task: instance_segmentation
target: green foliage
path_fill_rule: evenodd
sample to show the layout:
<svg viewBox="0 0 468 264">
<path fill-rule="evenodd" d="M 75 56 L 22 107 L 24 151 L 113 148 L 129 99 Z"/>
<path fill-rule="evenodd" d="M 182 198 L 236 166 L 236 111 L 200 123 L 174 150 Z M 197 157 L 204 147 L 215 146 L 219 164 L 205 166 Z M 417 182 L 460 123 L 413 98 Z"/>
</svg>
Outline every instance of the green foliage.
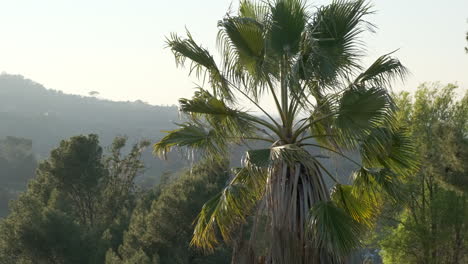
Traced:
<svg viewBox="0 0 468 264">
<path fill-rule="evenodd" d="M 32 152 L 32 141 L 27 139 L 12 137 L 7 137 L 0 141 L 0 217 L 6 216 L 8 212 L 8 205 L 9 201 L 17 197 L 19 192 L 24 191 L 28 180 L 34 176 L 34 171 L 36 167 L 36 160 Z"/>
<path fill-rule="evenodd" d="M 114 264 L 118 263 L 127 264 L 132 264 L 136 263 L 141 264 L 158 264 L 160 263 L 156 258 L 153 262 L 142 250 L 139 250 L 133 255 L 130 258 L 126 258 L 123 262 L 117 254 L 112 251 L 108 251 L 106 255 L 106 264 Z"/>
<path fill-rule="evenodd" d="M 402 210 L 384 215 L 381 234 L 378 240 L 382 250 L 381 254 L 385 263 L 464 263 L 468 261 L 467 248 L 468 229 L 465 222 L 468 215 L 467 179 L 468 165 L 468 142 L 466 136 L 468 132 L 468 93 L 458 101 L 455 92 L 456 86 L 450 84 L 446 86 L 424 84 L 418 88 L 413 100 L 408 93 L 403 93 L 398 96 L 396 101 L 400 109 L 398 115 L 400 122 L 406 123 L 413 139 L 416 144 L 417 154 L 422 167 L 408 176 L 402 191 L 406 192 L 409 199 L 405 202 Z"/>
<path fill-rule="evenodd" d="M 344 93 L 340 100 L 338 114 L 336 120 L 336 126 L 343 132 L 343 138 L 353 138 L 360 139 L 369 134 L 370 129 L 384 125 L 392 121 L 391 119 L 393 115 L 392 102 L 388 94 L 385 89 L 377 88 L 371 88 L 367 90 L 355 89 L 350 89 Z"/>
<path fill-rule="evenodd" d="M 63 213 L 55 209 L 49 207 L 41 208 L 39 204 L 34 204 L 35 201 L 28 200 L 27 197 L 21 197 L 19 201 L 15 206 L 11 215 L 6 218 L 1 224 L 0 228 L 2 235 L 0 245 L 0 260 L 4 263 L 82 263 L 88 259 L 82 254 L 89 251 L 82 236 L 83 229 L 70 217 Z M 20 202 L 26 202 L 31 203 L 28 208 Z"/>
<path fill-rule="evenodd" d="M 39 164 L 37 173 L 37 177 L 44 179 L 51 184 L 47 187 L 51 188 L 50 192 L 45 194 L 42 198 L 44 203 L 48 202 L 53 194 L 53 189 L 59 190 L 56 194 L 67 200 L 67 206 L 70 205 L 69 212 L 75 215 L 83 225 L 94 225 L 96 220 L 95 215 L 97 204 L 97 197 L 101 187 L 98 183 L 104 178 L 106 172 L 102 160 L 102 149 L 98 143 L 98 139 L 96 135 L 91 135 L 87 137 L 75 137 L 70 140 L 61 142 L 59 147 L 52 151 L 49 159 Z"/>
<path fill-rule="evenodd" d="M 202 117 L 204 121 L 214 128 L 215 132 L 220 133 L 219 138 L 227 137 L 233 141 L 235 141 L 236 137 L 240 138 L 244 135 L 249 135 L 253 128 L 249 120 L 255 120 L 256 117 L 237 109 L 228 107 L 226 103 L 216 98 L 206 91 L 201 89 L 200 91 L 195 93 L 191 101 L 183 98 L 179 100 L 181 111 L 191 114 L 191 118 L 195 121 L 199 121 Z"/>
<path fill-rule="evenodd" d="M 263 26 L 251 18 L 229 17 L 218 22 L 218 25 L 222 30 L 219 35 L 219 41 L 221 45 L 223 45 L 226 52 L 226 61 L 232 60 L 233 58 L 242 63 L 246 70 L 255 74 L 260 73 L 263 62 L 263 58 L 265 50 L 265 42 L 262 34 Z"/>
<path fill-rule="evenodd" d="M 357 192 L 353 188 L 353 186 L 347 185 L 336 185 L 333 190 L 331 195 L 332 201 L 334 201 L 337 207 L 339 207 L 343 209 L 357 222 L 367 226 L 372 226 L 373 224 L 374 217 L 376 213 L 376 209 L 373 205 L 372 201 L 365 193 Z"/>
<path fill-rule="evenodd" d="M 140 159 L 141 151 L 148 143 L 142 142 L 134 146 L 125 157 L 120 154 L 126 143 L 126 138 L 116 138 L 110 152 L 110 156 L 104 157 L 96 135 L 73 137 L 60 143 L 60 146 L 52 151 L 50 158 L 40 163 L 37 172 L 37 177 L 30 181 L 27 191 L 12 203 L 11 213 L 0 224 L 0 259 L 2 263 L 103 263 L 107 248 L 117 248 L 121 241 L 135 203 L 135 194 L 134 180 L 143 167 Z"/>
<path fill-rule="evenodd" d="M 358 36 L 367 29 L 373 31 L 373 26 L 364 19 L 372 13 L 371 6 L 364 1 L 360 0 L 356 1 L 347 1 L 337 0 L 328 5 L 320 7 L 317 12 L 312 18 L 312 22 L 308 27 L 306 32 L 302 55 L 304 61 L 303 66 L 300 66 L 304 78 L 308 80 L 317 80 L 325 84 L 331 85 L 335 85 L 336 77 L 344 75 L 354 70 L 361 68 L 356 60 L 363 54 L 363 44 Z"/>
<path fill-rule="evenodd" d="M 172 131 L 168 131 L 167 135 L 157 143 L 154 146 L 154 153 L 159 155 L 165 157 L 167 153 L 171 150 L 171 148 L 176 146 L 181 147 L 188 147 L 197 148 L 208 153 L 216 154 L 222 151 L 222 144 L 217 144 L 221 141 L 214 130 L 206 130 L 201 124 L 193 123 L 180 124 L 180 128 Z"/>
<path fill-rule="evenodd" d="M 308 15 L 305 8 L 305 3 L 301 0 L 276 0 L 271 3 L 271 22 L 269 34 L 271 34 L 270 38 L 272 49 L 279 54 L 284 54 L 288 55 L 297 53 L 299 49 L 300 40 L 306 24 Z"/>
<path fill-rule="evenodd" d="M 227 80 L 224 78 L 214 60 L 212 55 L 204 48 L 196 44 L 188 30 L 187 32 L 188 39 L 182 39 L 174 34 L 167 41 L 168 48 L 169 46 L 174 54 L 177 64 L 184 65 L 187 58 L 191 60 L 190 68 L 190 72 L 195 71 L 196 76 L 205 78 L 206 74 L 209 74 L 209 81 L 213 89 L 213 95 L 219 93 L 230 100 L 232 96 L 231 92 L 228 88 Z"/>
<path fill-rule="evenodd" d="M 132 263 L 136 259 L 143 259 L 149 263 L 167 264 L 172 263 L 230 263 L 229 255 L 223 248 L 217 248 L 214 255 L 206 256 L 200 251 L 189 247 L 193 229 L 192 224 L 205 201 L 220 190 L 227 180 L 228 175 L 225 164 L 214 161 L 206 161 L 202 164 L 198 165 L 190 171 L 185 172 L 172 182 L 159 186 L 155 192 L 160 193 L 150 199 L 144 199 L 137 207 L 132 215 L 128 230 L 125 232 L 123 244 L 118 249 L 118 254 L 108 252 L 107 263 Z"/>
<path fill-rule="evenodd" d="M 384 263 L 465 263 L 467 258 L 466 252 L 468 231 L 464 223 L 468 215 L 468 206 L 466 198 L 457 196 L 454 192 L 438 189 L 430 201 L 426 211 L 405 210 L 398 218 L 399 223 L 394 227 L 390 226 L 383 229 L 384 238 L 379 242 L 382 249 L 381 253 Z"/>
<path fill-rule="evenodd" d="M 346 255 L 361 244 L 359 239 L 360 235 L 363 231 L 363 226 L 342 209 L 336 206 L 333 202 L 329 201 L 330 202 L 322 202 L 315 204 L 311 211 L 310 225 L 314 225 L 309 230 L 313 230 L 312 239 L 318 239 L 320 245 L 331 254 L 335 251 L 339 252 L 338 256 Z M 339 257 L 336 261 L 340 261 Z"/>
<path fill-rule="evenodd" d="M 225 242 L 232 242 L 233 229 L 237 227 L 238 223 L 242 224 L 246 222 L 246 215 L 252 210 L 263 193 L 266 177 L 266 171 L 258 170 L 251 170 L 243 168 L 234 171 L 234 175 L 228 186 L 215 196 L 206 202 L 198 215 L 193 238 L 191 244 L 197 244 L 204 245 L 203 249 L 212 252 L 219 243 L 218 238 L 218 232 Z"/>
<path fill-rule="evenodd" d="M 376 86 L 384 86 L 389 85 L 391 81 L 404 77 L 407 73 L 407 69 L 397 59 L 390 57 L 390 54 L 387 54 L 380 57 L 364 72 L 359 75 L 353 83 L 359 86 L 365 83 L 370 83 Z"/>
</svg>

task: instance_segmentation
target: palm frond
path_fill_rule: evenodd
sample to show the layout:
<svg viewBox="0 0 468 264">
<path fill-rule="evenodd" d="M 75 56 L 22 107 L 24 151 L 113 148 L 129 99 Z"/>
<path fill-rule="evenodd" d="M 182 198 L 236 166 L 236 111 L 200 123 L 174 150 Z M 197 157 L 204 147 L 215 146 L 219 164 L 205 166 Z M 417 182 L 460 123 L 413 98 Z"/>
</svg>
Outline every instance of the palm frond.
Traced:
<svg viewBox="0 0 468 264">
<path fill-rule="evenodd" d="M 225 241 L 231 241 L 233 231 L 241 224 L 245 223 L 245 219 L 261 198 L 263 194 L 264 186 L 266 179 L 266 174 L 264 170 L 260 170 L 247 168 L 243 168 L 235 171 L 236 174 L 232 181 L 224 188 L 222 192 L 217 195 L 205 204 L 202 209 L 196 220 L 196 224 L 191 244 L 207 251 L 211 253 L 219 242 L 219 236 Z"/>
<path fill-rule="evenodd" d="M 304 2 L 301 0 L 275 0 L 271 5 L 271 26 L 269 34 L 269 40 L 272 48 L 278 55 L 287 54 L 296 54 L 299 50 L 299 45 L 308 17 Z"/>
<path fill-rule="evenodd" d="M 365 195 L 356 195 L 356 192 L 353 192 L 353 187 L 349 185 L 344 185 L 338 184 L 334 186 L 331 195 L 332 201 L 334 201 L 337 206 L 343 209 L 356 221 L 369 227 L 373 226 L 374 222 L 372 221 L 376 214 L 376 207 L 372 200 L 368 199 Z"/>
<path fill-rule="evenodd" d="M 202 124 L 196 123 L 187 123 L 179 124 L 180 128 L 170 131 L 166 131 L 167 135 L 158 142 L 153 145 L 153 153 L 163 158 L 166 158 L 167 154 L 174 147 L 182 148 L 184 147 L 195 150 L 199 150 L 209 154 L 217 154 L 224 153 L 226 149 L 224 139 L 218 136 L 214 130 L 205 128 Z"/>
<path fill-rule="evenodd" d="M 239 16 L 240 17 L 227 17 L 217 23 L 220 30 L 218 34 L 218 44 L 223 54 L 224 66 L 229 77 L 237 83 L 248 83 L 252 85 L 244 85 L 244 87 L 259 87 L 256 89 L 247 91 L 256 98 L 260 95 L 264 86 L 264 79 L 267 73 L 265 71 L 265 52 L 264 25 L 252 18 Z"/>
<path fill-rule="evenodd" d="M 271 154 L 271 150 L 269 149 L 257 149 L 255 150 L 250 150 L 246 152 L 246 156 L 244 160 L 244 163 L 246 167 L 267 168 L 269 167 L 271 163 L 271 158 L 270 160 Z"/>
<path fill-rule="evenodd" d="M 190 73 L 195 72 L 197 78 L 201 78 L 204 80 L 207 73 L 208 73 L 209 81 L 215 95 L 219 95 L 228 100 L 233 100 L 233 96 L 228 82 L 216 64 L 213 57 L 208 50 L 202 47 L 195 42 L 191 34 L 187 30 L 187 38 L 183 39 L 173 33 L 166 41 L 167 45 L 172 51 L 178 65 L 184 65 L 187 58 L 191 61 L 190 66 Z"/>
<path fill-rule="evenodd" d="M 374 26 L 364 19 L 367 15 L 372 14 L 371 7 L 364 0 L 350 1 L 337 0 L 328 5 L 322 7 L 315 13 L 311 23 L 307 28 L 307 34 L 305 34 L 301 45 L 303 46 L 300 62 L 300 66 L 303 78 L 308 80 L 313 79 L 318 80 L 325 84 L 332 82 L 338 77 L 346 77 L 353 71 L 361 68 L 359 65 L 359 58 L 363 54 L 364 46 L 360 38 L 361 34 L 367 30 L 373 31 Z"/>
<path fill-rule="evenodd" d="M 218 25 L 225 35 L 221 34 L 228 46 L 234 49 L 234 51 L 238 57 L 238 61 L 250 72 L 255 73 L 255 69 L 257 61 L 262 59 L 264 52 L 264 46 L 265 42 L 263 34 L 263 25 L 251 18 L 245 17 L 228 17 L 218 22 Z"/>
<path fill-rule="evenodd" d="M 266 20 L 268 16 L 268 12 L 269 10 L 268 6 L 260 2 L 247 0 L 242 0 L 239 6 L 239 16 L 253 19 L 258 22 L 263 24 Z"/>
<path fill-rule="evenodd" d="M 319 143 L 331 148 L 342 148 L 350 150 L 355 150 L 359 147 L 361 142 L 369 135 L 374 128 L 385 126 L 395 127 L 395 108 L 393 100 L 385 89 L 381 88 L 373 88 L 367 89 L 354 87 L 345 91 L 341 96 L 330 96 L 321 101 L 309 118 L 309 123 L 299 130 L 299 132 L 309 127 L 311 136 L 305 138 L 314 137 Z"/>
<path fill-rule="evenodd" d="M 369 89 L 350 89 L 344 92 L 339 103 L 338 114 L 335 122 L 337 133 L 342 134 L 342 140 L 351 139 L 360 139 L 369 134 L 371 129 L 382 125 L 391 125 L 394 121 L 394 113 L 395 107 L 392 99 L 386 90 L 381 88 L 371 88 Z"/>
<path fill-rule="evenodd" d="M 228 107 L 225 102 L 213 96 L 206 90 L 200 90 L 195 93 L 191 100 L 183 98 L 179 100 L 180 110 L 185 113 L 189 114 L 196 118 L 203 115 L 207 121 L 216 131 L 221 136 L 225 137 L 227 141 L 240 142 L 236 139 L 246 138 L 255 134 L 256 127 L 254 123 L 257 118 L 243 111 Z"/>
<path fill-rule="evenodd" d="M 353 84 L 358 85 L 369 84 L 372 86 L 381 87 L 385 87 L 389 86 L 391 82 L 397 79 L 404 79 L 408 72 L 407 68 L 403 66 L 399 60 L 390 56 L 391 52 L 390 54 L 386 54 L 378 58 L 369 68 L 359 75 L 358 75 Z"/>
<path fill-rule="evenodd" d="M 367 137 L 362 142 L 360 146 L 360 152 L 363 165 L 370 168 L 374 167 L 378 168 L 380 167 L 388 168 L 403 177 L 409 175 L 417 170 L 419 165 L 415 152 L 415 148 L 410 137 L 406 131 L 401 128 L 393 129 L 382 127 L 378 127 L 372 129 Z"/>
<path fill-rule="evenodd" d="M 356 195 L 367 193 L 374 197 L 375 200 L 378 200 L 384 195 L 394 200 L 403 200 L 404 198 L 401 187 L 402 187 L 402 182 L 399 176 L 390 170 L 386 168 L 365 168 L 363 167 L 355 172 L 353 176 L 354 180 L 353 184 Z"/>
<path fill-rule="evenodd" d="M 326 249 L 328 254 L 334 257 L 336 262 L 340 260 L 354 249 L 361 245 L 359 238 L 363 231 L 363 226 L 349 215 L 344 209 L 338 207 L 331 201 L 327 202 L 320 202 L 314 205 L 310 213 L 311 216 L 309 221 L 308 228 L 312 241 L 315 241 L 313 246 Z"/>
<path fill-rule="evenodd" d="M 330 148 L 337 148 L 337 143 L 335 139 L 336 135 L 334 123 L 336 119 L 336 115 L 339 111 L 337 102 L 338 100 L 336 95 L 332 94 L 333 95 L 321 96 L 320 100 L 317 100 L 317 104 L 314 108 L 307 120 L 309 128 L 309 135 L 312 136 L 313 134 L 315 140 L 322 145 L 326 146 Z"/>
</svg>

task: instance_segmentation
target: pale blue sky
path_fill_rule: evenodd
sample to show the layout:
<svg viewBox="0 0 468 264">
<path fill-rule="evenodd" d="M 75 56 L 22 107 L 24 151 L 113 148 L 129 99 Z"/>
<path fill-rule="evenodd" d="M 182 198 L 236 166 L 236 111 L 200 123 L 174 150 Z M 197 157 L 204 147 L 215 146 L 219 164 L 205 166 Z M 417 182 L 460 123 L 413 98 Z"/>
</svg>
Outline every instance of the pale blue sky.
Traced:
<svg viewBox="0 0 468 264">
<path fill-rule="evenodd" d="M 70 93 L 86 95 L 90 90 L 100 91 L 102 97 L 117 100 L 134 100 L 139 99 L 155 104 L 176 104 L 178 98 L 191 96 L 194 87 L 193 80 L 186 77 L 188 71 L 176 69 L 172 54 L 164 46 L 164 38 L 172 32 L 184 33 L 186 26 L 190 29 L 196 40 L 208 47 L 215 53 L 216 23 L 227 12 L 232 0 L 174 0 L 170 1 L 146 0 L 0 0 L 0 71 L 15 74 L 21 74 L 50 88 Z M 378 13 L 368 18 L 379 27 L 376 34 L 366 36 L 369 53 L 368 63 L 379 55 L 398 49 L 396 55 L 410 70 L 412 74 L 404 84 L 395 84 L 395 90 L 414 90 L 419 83 L 426 81 L 457 82 L 464 89 L 468 89 L 468 55 L 464 53 L 465 33 L 468 29 L 468 0 L 374 0 L 373 4 Z M 312 5 L 331 2 L 322 0 L 308 2 Z"/>
</svg>

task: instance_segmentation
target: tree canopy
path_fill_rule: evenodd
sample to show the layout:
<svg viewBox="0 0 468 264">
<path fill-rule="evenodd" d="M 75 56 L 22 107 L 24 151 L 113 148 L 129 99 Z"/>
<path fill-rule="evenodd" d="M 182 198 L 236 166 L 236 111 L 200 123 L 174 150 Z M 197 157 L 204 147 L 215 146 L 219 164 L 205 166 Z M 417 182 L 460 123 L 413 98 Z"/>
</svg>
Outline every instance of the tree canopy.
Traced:
<svg viewBox="0 0 468 264">
<path fill-rule="evenodd" d="M 0 221 L 0 264 L 37 264 L 110 263 L 187 264 L 191 263 L 204 264 L 230 263 L 230 252 L 224 247 L 219 247 L 213 255 L 207 256 L 201 251 L 189 247 L 193 223 L 205 200 L 219 191 L 227 180 L 226 162 L 206 161 L 189 171 L 182 171 L 174 175 L 166 175 L 160 185 L 152 189 L 139 189 L 134 180 L 145 169 L 141 160 L 142 151 L 150 143 L 143 141 L 135 144 L 126 151 L 127 139 L 123 137 L 115 138 L 108 151 L 101 147 L 97 136 L 92 134 L 87 136 L 78 136 L 62 141 L 58 147 L 52 151 L 50 157 L 40 163 L 36 176 L 30 182 L 26 191 L 13 201 L 10 214 Z"/>
<path fill-rule="evenodd" d="M 32 141 L 27 139 L 8 136 L 4 139 L 0 139 L 0 217 L 6 216 L 8 212 L 8 205 L 9 201 L 17 197 L 20 192 L 24 191 L 28 181 L 34 176 L 34 170 L 37 168 L 36 159 L 32 151 Z"/>
<path fill-rule="evenodd" d="M 128 155 L 124 156 L 120 153 L 126 142 L 126 138 L 116 138 L 111 148 L 111 155 L 105 157 L 96 135 L 77 136 L 61 142 L 59 147 L 51 152 L 50 158 L 40 163 L 35 178 L 30 181 L 27 191 L 23 193 L 12 204 L 11 213 L 0 222 L 0 259 L 2 263 L 103 263 L 106 251 L 110 247 L 118 248 L 135 203 L 135 189 L 134 180 L 143 167 L 140 158 L 141 152 L 148 142 L 142 142 L 134 145 Z"/>
<path fill-rule="evenodd" d="M 468 92 L 460 100 L 456 100 L 456 85 L 422 84 L 412 98 L 408 92 L 399 94 L 397 101 L 400 109 L 399 118 L 408 126 L 418 151 L 416 154 L 421 163 L 421 168 L 408 179 L 403 189 L 407 192 L 410 198 L 400 206 L 404 209 L 384 215 L 387 221 L 382 230 L 380 242 L 384 263 L 464 263 L 468 261 L 467 249 L 468 228 L 465 221 L 468 216 L 468 177 Z"/>
</svg>

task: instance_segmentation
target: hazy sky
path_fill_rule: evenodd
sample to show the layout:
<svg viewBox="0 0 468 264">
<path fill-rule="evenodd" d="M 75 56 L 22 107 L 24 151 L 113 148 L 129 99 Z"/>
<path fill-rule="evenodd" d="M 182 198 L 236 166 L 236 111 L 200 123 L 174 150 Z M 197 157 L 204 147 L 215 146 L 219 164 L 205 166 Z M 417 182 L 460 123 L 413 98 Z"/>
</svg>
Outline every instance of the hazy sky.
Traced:
<svg viewBox="0 0 468 264">
<path fill-rule="evenodd" d="M 164 48 L 165 36 L 172 32 L 184 33 L 186 25 L 197 41 L 210 48 L 215 54 L 216 23 L 227 12 L 232 0 L 175 0 L 169 1 L 151 0 L 0 0 L 0 70 L 13 74 L 21 74 L 50 88 L 70 93 L 86 95 L 90 91 L 99 91 L 102 97 L 117 100 L 142 100 L 154 104 L 176 104 L 178 98 L 191 96 L 195 80 L 187 78 L 187 71 L 176 68 L 171 52 Z M 366 36 L 369 53 L 368 63 L 379 55 L 398 49 L 396 55 L 410 70 L 412 74 L 404 84 L 395 84 L 396 90 L 414 90 L 419 83 L 426 81 L 457 82 L 463 89 L 468 89 L 468 55 L 464 53 L 465 33 L 468 29 L 468 0 L 374 0 L 373 4 L 378 13 L 368 18 L 379 27 L 376 34 Z M 308 1 L 312 6 L 331 1 Z"/>
</svg>

